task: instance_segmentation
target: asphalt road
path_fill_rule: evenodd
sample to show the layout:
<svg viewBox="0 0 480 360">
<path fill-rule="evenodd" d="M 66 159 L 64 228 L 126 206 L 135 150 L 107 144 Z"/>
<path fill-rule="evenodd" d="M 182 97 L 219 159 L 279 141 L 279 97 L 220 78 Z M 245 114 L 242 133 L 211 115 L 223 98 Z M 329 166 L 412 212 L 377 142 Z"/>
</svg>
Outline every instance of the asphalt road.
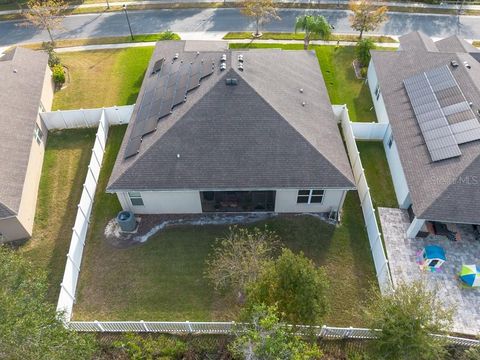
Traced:
<svg viewBox="0 0 480 360">
<path fill-rule="evenodd" d="M 129 15 L 134 33 L 154 33 L 169 29 L 176 32 L 233 31 L 253 30 L 254 26 L 252 20 L 240 14 L 239 9 L 186 9 L 182 10 L 164 10 L 130 11 Z M 433 15 L 401 13 L 391 13 L 388 20 L 374 33 L 394 35 L 400 35 L 415 30 L 420 30 L 432 37 L 443 37 L 457 33 L 463 37 L 480 39 L 480 17 L 461 16 L 459 25 L 457 16 L 443 15 Z M 124 12 L 95 14 L 76 15 L 65 18 L 62 29 L 55 32 L 55 38 L 81 38 L 128 35 L 129 31 Z M 4 46 L 24 42 L 33 42 L 48 40 L 46 32 L 14 21 L 0 22 L 0 46 Z M 263 26 L 263 30 L 274 31 L 292 31 L 295 17 L 306 11 L 289 9 L 280 11 L 281 20 L 271 22 Z M 321 13 L 335 26 L 335 32 L 352 33 L 348 19 L 349 12 L 342 10 L 320 10 L 308 12 Z"/>
</svg>

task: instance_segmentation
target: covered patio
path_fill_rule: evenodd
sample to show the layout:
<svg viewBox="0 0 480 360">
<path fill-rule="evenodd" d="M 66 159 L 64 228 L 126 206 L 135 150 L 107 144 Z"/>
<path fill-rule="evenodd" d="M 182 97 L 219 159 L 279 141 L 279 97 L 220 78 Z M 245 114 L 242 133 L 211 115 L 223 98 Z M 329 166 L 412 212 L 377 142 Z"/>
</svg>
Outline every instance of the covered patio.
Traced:
<svg viewBox="0 0 480 360">
<path fill-rule="evenodd" d="M 275 191 L 267 191 L 201 191 L 201 196 L 202 212 L 273 212 L 275 208 Z"/>
<path fill-rule="evenodd" d="M 456 224 L 461 240 L 453 241 L 442 235 L 428 235 L 422 238 L 417 237 L 412 239 L 407 238 L 407 231 L 411 223 L 407 210 L 388 208 L 378 208 L 390 269 L 394 286 L 402 282 L 408 282 L 419 279 L 424 279 L 426 284 L 436 291 L 439 297 L 444 300 L 446 305 L 453 306 L 455 310 L 453 331 L 460 333 L 476 335 L 480 332 L 480 288 L 464 288 L 458 279 L 458 274 L 464 264 L 475 264 L 480 265 L 480 242 L 476 238 L 472 226 Z M 417 262 L 418 254 L 428 245 L 437 245 L 445 250 L 446 261 L 438 272 L 423 271 Z"/>
</svg>

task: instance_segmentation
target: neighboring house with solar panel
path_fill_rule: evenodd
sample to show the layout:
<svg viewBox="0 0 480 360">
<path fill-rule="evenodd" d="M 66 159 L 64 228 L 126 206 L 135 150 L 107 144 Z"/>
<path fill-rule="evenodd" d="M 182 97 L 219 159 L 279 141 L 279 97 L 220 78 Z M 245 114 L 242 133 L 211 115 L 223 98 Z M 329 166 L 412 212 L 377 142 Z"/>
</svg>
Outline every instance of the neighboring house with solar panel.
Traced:
<svg viewBox="0 0 480 360">
<path fill-rule="evenodd" d="M 373 51 L 368 71 L 368 82 L 378 121 L 389 125 L 383 141 L 398 201 L 400 208 L 408 209 L 412 221 L 407 233 L 409 238 L 416 237 L 420 230 L 433 223 L 454 224 L 480 224 L 480 124 L 478 120 L 480 113 L 480 51 L 464 40 L 456 36 L 434 42 L 422 33 L 414 32 L 400 37 L 400 50 L 395 52 Z"/>
<path fill-rule="evenodd" d="M 51 78 L 51 72 L 48 66 L 48 55 L 43 52 L 29 50 L 22 48 L 17 48 L 0 58 L 0 102 L 1 106 L 0 119 L 0 161 L 1 165 L 0 178 L 0 242 L 19 240 L 29 238 L 32 233 L 39 184 L 43 160 L 47 130 L 39 116 L 39 112 L 50 110 L 53 98 L 53 84 Z"/>
<path fill-rule="evenodd" d="M 226 49 L 222 42 L 158 42 L 148 68 L 107 188 L 107 192 L 116 193 L 123 208 L 141 214 L 264 211 L 290 213 L 308 212 L 337 214 L 342 207 L 347 191 L 355 189 L 352 173 L 315 53 L 306 51 L 258 50 L 235 51 Z"/>
</svg>

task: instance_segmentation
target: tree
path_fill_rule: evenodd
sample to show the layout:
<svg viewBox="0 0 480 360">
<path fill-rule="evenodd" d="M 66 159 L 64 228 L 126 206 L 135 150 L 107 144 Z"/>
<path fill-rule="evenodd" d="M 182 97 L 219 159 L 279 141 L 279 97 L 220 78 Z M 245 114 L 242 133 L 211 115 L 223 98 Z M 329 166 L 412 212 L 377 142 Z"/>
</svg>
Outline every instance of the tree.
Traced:
<svg viewBox="0 0 480 360">
<path fill-rule="evenodd" d="M 276 308 L 263 305 L 259 305 L 254 308 L 251 321 L 251 327 L 234 341 L 230 348 L 233 354 L 241 359 L 258 360 L 308 360 L 319 359 L 322 355 L 320 348 L 314 343 L 308 343 L 293 333 L 291 329 L 284 324 L 280 323 Z"/>
<path fill-rule="evenodd" d="M 368 66 L 369 63 L 371 58 L 370 50 L 375 49 L 375 44 L 373 40 L 368 38 L 364 39 L 361 39 L 361 40 L 357 42 L 356 49 L 356 54 L 357 58 L 360 63 L 360 65 L 364 67 Z"/>
<path fill-rule="evenodd" d="M 293 324 L 318 324 L 328 311 L 328 300 L 327 296 L 328 286 L 328 281 L 324 270 L 315 266 L 311 260 L 306 258 L 302 253 L 297 255 L 288 249 L 283 249 L 281 255 L 278 259 L 267 264 L 256 282 L 252 283 L 247 290 L 247 311 L 259 304 L 265 304 L 269 306 L 277 305 L 283 321 Z"/>
<path fill-rule="evenodd" d="M 0 355 L 1 359 L 47 359 L 51 360 L 60 359 L 87 359 L 91 357 L 96 349 L 93 336 L 80 334 L 66 329 L 63 324 L 53 305 L 46 300 L 47 285 L 45 274 L 34 267 L 22 257 L 11 250 L 0 247 Z"/>
<path fill-rule="evenodd" d="M 63 14 L 67 7 L 63 0 L 28 0 L 27 5 L 27 10 L 22 12 L 28 22 L 41 29 L 47 29 L 51 42 L 54 43 L 52 31 L 61 27 L 61 24 L 64 16 Z"/>
<path fill-rule="evenodd" d="M 273 19 L 279 20 L 280 18 L 277 14 L 276 8 L 274 0 L 244 0 L 242 8 L 241 13 L 247 16 L 254 18 L 256 23 L 256 28 L 255 37 L 259 37 L 261 35 L 259 31 L 259 25 L 267 22 Z"/>
<path fill-rule="evenodd" d="M 304 49 L 307 50 L 311 39 L 312 35 L 317 35 L 320 39 L 325 40 L 329 38 L 331 34 L 331 26 L 325 18 L 324 16 L 319 16 L 306 15 L 297 17 L 295 25 L 295 34 L 299 29 L 305 33 L 304 40 Z"/>
<path fill-rule="evenodd" d="M 363 32 L 368 31 L 372 31 L 378 28 L 380 24 L 387 20 L 387 14 L 388 8 L 385 6 L 378 7 L 372 3 L 368 0 L 350 0 L 349 4 L 349 8 L 353 13 L 349 18 L 351 26 L 353 29 L 360 32 L 359 37 L 362 40 Z"/>
<path fill-rule="evenodd" d="M 271 259 L 272 253 L 278 241 L 278 237 L 274 232 L 270 231 L 266 228 L 262 230 L 258 228 L 251 230 L 235 227 L 229 228 L 229 232 L 225 238 L 218 240 L 214 247 L 213 252 L 207 260 L 207 268 L 205 275 L 211 282 L 214 286 L 216 290 L 225 291 L 230 291 L 236 293 L 239 299 L 243 299 L 247 285 L 256 280 L 266 262 Z"/>
<path fill-rule="evenodd" d="M 393 293 L 383 296 L 376 288 L 365 311 L 370 328 L 382 330 L 378 334 L 378 339 L 372 343 L 374 350 L 380 359 L 417 359 L 421 360 L 440 359 L 446 355 L 445 344 L 438 339 L 433 339 L 430 334 L 439 334 L 445 332 L 451 324 L 452 318 L 452 311 L 443 307 L 436 293 L 428 289 L 420 280 L 411 284 L 400 284 Z"/>
</svg>

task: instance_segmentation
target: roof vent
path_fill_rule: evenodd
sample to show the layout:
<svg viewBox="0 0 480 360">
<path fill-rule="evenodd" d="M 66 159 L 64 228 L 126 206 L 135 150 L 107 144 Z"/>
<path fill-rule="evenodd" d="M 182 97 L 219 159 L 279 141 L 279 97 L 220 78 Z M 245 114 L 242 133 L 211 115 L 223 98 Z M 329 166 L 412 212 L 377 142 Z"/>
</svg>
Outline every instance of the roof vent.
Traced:
<svg viewBox="0 0 480 360">
<path fill-rule="evenodd" d="M 469 102 L 469 106 L 472 107 L 473 107 L 473 102 Z"/>
<path fill-rule="evenodd" d="M 303 90 L 305 89 L 301 88 L 299 89 L 300 93 L 303 93 L 305 91 Z"/>
<path fill-rule="evenodd" d="M 221 71 L 226 70 L 226 63 L 224 62 L 222 62 L 220 66 L 220 69 Z"/>
<path fill-rule="evenodd" d="M 306 105 L 306 102 L 303 102 L 301 103 L 303 107 Z"/>
<path fill-rule="evenodd" d="M 238 83 L 238 79 L 236 78 L 227 78 L 226 81 L 226 85 L 237 85 Z"/>
<path fill-rule="evenodd" d="M 242 63 L 243 63 L 244 60 L 243 55 L 244 54 L 239 54 L 238 57 L 238 61 Z"/>
<path fill-rule="evenodd" d="M 179 159 L 181 157 L 179 153 L 177 153 L 176 157 Z"/>
<path fill-rule="evenodd" d="M 177 53 L 176 52 L 173 58 L 173 60 L 177 60 L 179 58 L 179 54 Z"/>
<path fill-rule="evenodd" d="M 221 62 L 225 62 L 227 59 L 227 55 L 225 54 L 224 53 L 221 57 Z"/>
<path fill-rule="evenodd" d="M 243 71 L 244 69 L 243 63 L 239 63 L 238 66 L 238 70 Z"/>
<path fill-rule="evenodd" d="M 464 66 L 468 69 L 471 69 L 471 67 L 467 61 L 465 61 L 463 62 Z"/>
<path fill-rule="evenodd" d="M 454 60 L 451 61 L 451 66 L 455 68 L 459 66 L 458 62 Z"/>
<path fill-rule="evenodd" d="M 199 56 L 200 54 L 200 52 L 198 50 L 196 53 L 196 56 Z"/>
<path fill-rule="evenodd" d="M 17 73 L 17 69 L 13 69 L 13 73 Z"/>
</svg>

